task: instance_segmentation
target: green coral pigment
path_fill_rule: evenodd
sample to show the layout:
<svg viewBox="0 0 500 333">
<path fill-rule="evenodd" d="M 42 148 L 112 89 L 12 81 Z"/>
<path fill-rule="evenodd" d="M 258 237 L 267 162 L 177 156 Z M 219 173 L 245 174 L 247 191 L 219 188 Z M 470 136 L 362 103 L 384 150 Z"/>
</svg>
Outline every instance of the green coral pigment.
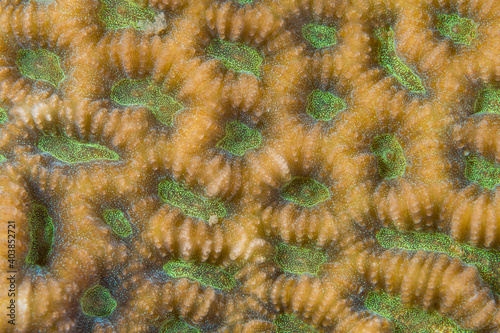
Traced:
<svg viewBox="0 0 500 333">
<path fill-rule="evenodd" d="M 86 162 L 94 160 L 110 160 L 115 161 L 120 158 L 117 153 L 103 146 L 96 144 L 83 143 L 71 138 L 63 136 L 42 136 L 38 142 L 38 146 L 41 150 L 50 154 L 61 161 L 68 163 Z"/>
<path fill-rule="evenodd" d="M 483 157 L 466 152 L 465 161 L 465 176 L 468 180 L 472 182 L 477 182 L 481 186 L 487 189 L 492 189 L 500 183 L 500 165 L 495 162 L 491 162 Z"/>
<path fill-rule="evenodd" d="M 479 94 L 476 100 L 474 109 L 474 113 L 495 113 L 500 114 L 500 89 L 494 89 L 488 88 L 482 90 Z"/>
<path fill-rule="evenodd" d="M 408 308 L 403 305 L 399 297 L 391 296 L 385 293 L 379 292 L 370 292 L 365 301 L 366 308 L 384 317 L 393 322 L 396 333 L 410 333 L 433 332 L 467 333 L 472 331 L 462 329 L 451 320 L 442 316 L 436 312 L 431 312 L 416 308 Z"/>
<path fill-rule="evenodd" d="M 254 0 L 234 0 L 240 4 L 249 4 L 253 3 Z"/>
<path fill-rule="evenodd" d="M 281 189 L 281 197 L 296 204 L 300 206 L 307 207 L 311 207 L 317 204 L 326 200 L 331 196 L 327 187 L 321 183 L 313 179 L 304 177 L 295 177 Z"/>
<path fill-rule="evenodd" d="M 307 40 L 312 46 L 318 49 L 327 47 L 335 45 L 337 42 L 336 33 L 336 29 L 328 26 L 310 23 L 302 27 L 302 32 L 303 38 Z"/>
<path fill-rule="evenodd" d="M 190 191 L 186 188 L 170 179 L 166 178 L 160 182 L 158 190 L 160 196 L 164 201 L 173 206 L 180 208 L 184 213 L 204 220 L 208 222 L 212 216 L 216 216 L 218 218 L 222 218 L 227 215 L 227 211 L 225 207 L 222 203 L 213 200 L 207 199 Z"/>
<path fill-rule="evenodd" d="M 124 214 L 121 210 L 115 209 L 111 209 L 103 211 L 103 216 L 106 223 L 110 226 L 114 233 L 121 237 L 128 237 L 132 232 L 132 228 L 129 222 Z"/>
<path fill-rule="evenodd" d="M 394 32 L 391 27 L 386 27 L 384 28 L 380 28 L 375 31 L 375 36 L 378 40 L 380 44 L 378 49 L 379 63 L 389 74 L 394 76 L 402 85 L 414 93 L 423 94 L 426 92 L 421 80 L 397 55 L 395 45 Z"/>
<path fill-rule="evenodd" d="M 240 156 L 244 155 L 247 150 L 253 149 L 259 147 L 261 143 L 262 139 L 260 132 L 249 127 L 237 121 L 233 121 L 226 125 L 226 133 L 225 137 L 218 142 L 216 146 L 220 148 L 224 149 L 235 155 Z"/>
<path fill-rule="evenodd" d="M 484 281 L 490 285 L 495 293 L 500 293 L 500 253 L 495 250 L 486 250 L 478 248 L 462 242 L 455 241 L 448 236 L 440 233 L 414 232 L 402 232 L 392 229 L 381 229 L 376 236 L 377 240 L 382 247 L 387 248 L 397 248 L 416 251 L 421 250 L 445 253 L 449 256 L 459 258 L 465 263 L 476 267 Z"/>
<path fill-rule="evenodd" d="M 257 50 L 246 45 L 233 43 L 218 39 L 214 39 L 207 48 L 207 54 L 212 57 L 220 60 L 224 66 L 237 72 L 244 72 L 252 74 L 260 78 L 260 68 L 263 61 L 263 58 Z"/>
<path fill-rule="evenodd" d="M 308 95 L 308 99 L 307 112 L 310 116 L 318 120 L 327 121 L 331 120 L 336 114 L 346 108 L 346 104 L 341 98 L 334 95 L 330 93 L 315 89 Z"/>
<path fill-rule="evenodd" d="M 65 76 L 60 66 L 59 57 L 55 54 L 43 49 L 34 50 L 22 49 L 18 51 L 17 56 L 16 63 L 21 74 L 34 80 L 39 80 L 47 82 L 57 87 L 64 78 Z"/>
<path fill-rule="evenodd" d="M 8 118 L 7 110 L 6 112 L 4 109 L 0 108 L 0 124 L 2 124 L 6 122 Z"/>
<path fill-rule="evenodd" d="M 99 15 L 100 20 L 102 21 L 106 29 L 114 30 L 117 29 L 121 29 L 130 27 L 139 30 L 144 30 L 148 23 L 151 23 L 155 21 L 156 12 L 150 8 L 146 7 L 142 8 L 135 2 L 126 0 L 101 0 L 101 7 Z"/>
<path fill-rule="evenodd" d="M 236 286 L 237 282 L 232 275 L 220 268 L 214 265 L 206 263 L 198 263 L 179 261 L 170 261 L 163 266 L 163 268 L 167 274 L 175 278 L 187 278 L 198 282 L 204 285 L 217 289 L 231 289 Z"/>
<path fill-rule="evenodd" d="M 167 126 L 172 126 L 175 115 L 184 108 L 183 104 L 174 99 L 172 95 L 165 92 L 164 88 L 159 84 L 155 84 L 152 80 L 146 79 L 138 80 L 124 79 L 115 84 L 111 91 L 111 99 L 118 104 L 128 106 L 141 106 L 146 108 L 152 112 L 159 121 Z"/>
<path fill-rule="evenodd" d="M 86 290 L 81 298 L 80 302 L 82 310 L 85 314 L 89 316 L 100 317 L 108 316 L 116 309 L 117 303 L 108 290 L 104 287 L 100 285 L 96 285 Z"/>
<path fill-rule="evenodd" d="M 294 274 L 302 274 L 307 273 L 311 275 L 317 275 L 320 269 L 320 267 L 327 259 L 327 255 L 318 249 L 312 248 L 304 248 L 284 243 L 281 243 L 276 246 L 276 252 L 275 259 L 278 264 L 285 271 Z"/>
<path fill-rule="evenodd" d="M 286 314 L 279 314 L 274 320 L 274 324 L 276 327 L 276 332 L 279 333 L 317 333 L 318 331 L 301 320 L 294 315 Z"/>
<path fill-rule="evenodd" d="M 473 39 L 477 38 L 477 24 L 471 19 L 463 18 L 456 14 L 443 14 L 438 16 L 437 21 L 437 30 L 445 37 L 450 39 L 457 44 L 461 44 L 469 46 Z"/>
<path fill-rule="evenodd" d="M 404 174 L 406 166 L 406 160 L 401 146 L 393 134 L 383 134 L 375 137 L 371 145 L 371 151 L 377 158 L 378 169 L 380 177 L 389 179 L 398 177 Z"/>
<path fill-rule="evenodd" d="M 6 157 L 4 155 L 0 154 L 0 163 L 6 160 Z"/>
<path fill-rule="evenodd" d="M 200 333 L 201 331 L 191 326 L 179 319 L 173 317 L 166 320 L 160 331 L 160 333 Z"/>
<path fill-rule="evenodd" d="M 26 261 L 27 263 L 40 266 L 44 266 L 52 249 L 52 247 L 54 236 L 54 225 L 46 207 L 39 204 L 34 204 L 30 216 L 29 214 L 30 246 Z"/>
</svg>

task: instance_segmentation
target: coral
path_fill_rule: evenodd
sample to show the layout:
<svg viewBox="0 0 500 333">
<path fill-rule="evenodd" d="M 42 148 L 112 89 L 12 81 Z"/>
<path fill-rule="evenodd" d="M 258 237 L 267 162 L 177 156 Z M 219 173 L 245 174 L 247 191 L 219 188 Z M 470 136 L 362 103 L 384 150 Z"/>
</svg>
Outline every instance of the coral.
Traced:
<svg viewBox="0 0 500 333">
<path fill-rule="evenodd" d="M 0 0 L 0 226 L 0 271 L 16 271 L 15 298 L 1 292 L 0 305 L 16 302 L 16 326 L 10 324 L 1 312 L 0 332 L 204 332 L 217 333 L 330 332 L 466 331 L 481 333 L 500 332 L 499 276 L 500 224 L 500 118 L 498 110 L 500 73 L 500 2 L 492 0 L 199 0 L 73 0 L 42 1 Z M 10 236 L 15 224 L 15 244 Z"/>
</svg>

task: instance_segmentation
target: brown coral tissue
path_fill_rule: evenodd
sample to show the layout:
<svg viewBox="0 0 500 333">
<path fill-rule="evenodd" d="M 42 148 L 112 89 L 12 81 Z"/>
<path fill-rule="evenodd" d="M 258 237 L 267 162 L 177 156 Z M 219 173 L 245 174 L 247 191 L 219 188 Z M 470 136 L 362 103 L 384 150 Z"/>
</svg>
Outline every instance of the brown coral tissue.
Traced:
<svg viewBox="0 0 500 333">
<path fill-rule="evenodd" d="M 242 333 L 329 332 L 362 333 L 500 332 L 500 0 L 0 0 L 0 333 L 67 333 Z"/>
</svg>

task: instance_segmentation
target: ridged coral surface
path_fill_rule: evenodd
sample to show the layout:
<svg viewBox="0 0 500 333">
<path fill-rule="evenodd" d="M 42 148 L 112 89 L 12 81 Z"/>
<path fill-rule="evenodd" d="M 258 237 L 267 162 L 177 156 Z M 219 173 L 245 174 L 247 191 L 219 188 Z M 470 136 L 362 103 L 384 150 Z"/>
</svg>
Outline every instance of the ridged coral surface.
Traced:
<svg viewBox="0 0 500 333">
<path fill-rule="evenodd" d="M 0 0 L 0 284 L 0 332 L 225 332 L 500 332 L 500 27 L 500 2 L 491 0 Z M 15 317 L 6 306 L 15 300 Z M 15 286 L 6 278 L 15 270 Z"/>
</svg>

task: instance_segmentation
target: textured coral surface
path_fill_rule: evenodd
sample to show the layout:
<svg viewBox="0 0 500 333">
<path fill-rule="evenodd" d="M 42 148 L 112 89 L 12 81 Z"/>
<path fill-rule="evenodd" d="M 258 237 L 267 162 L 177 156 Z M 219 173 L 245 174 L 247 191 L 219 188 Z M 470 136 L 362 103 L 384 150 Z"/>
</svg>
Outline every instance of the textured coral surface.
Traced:
<svg viewBox="0 0 500 333">
<path fill-rule="evenodd" d="M 0 332 L 9 332 L 417 332 L 500 332 L 500 19 L 500 1 L 491 0 L 0 0 L 0 287 Z M 16 270 L 15 298 L 8 296 L 7 271 Z M 9 257 L 8 226 L 15 225 L 15 256 Z M 10 324 L 7 305 L 16 300 L 15 325 Z"/>
</svg>

